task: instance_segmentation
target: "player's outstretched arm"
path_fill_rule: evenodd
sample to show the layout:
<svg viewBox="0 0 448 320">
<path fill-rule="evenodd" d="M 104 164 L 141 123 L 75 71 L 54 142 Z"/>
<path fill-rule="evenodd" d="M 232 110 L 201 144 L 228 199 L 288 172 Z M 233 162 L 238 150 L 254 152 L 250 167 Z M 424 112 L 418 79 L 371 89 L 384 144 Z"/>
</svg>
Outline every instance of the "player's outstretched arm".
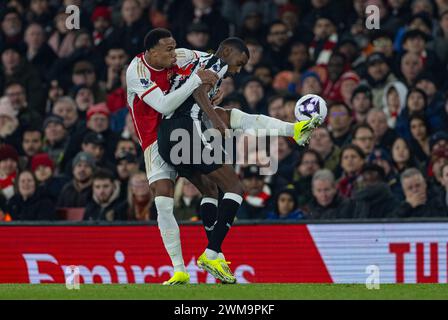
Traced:
<svg viewBox="0 0 448 320">
<path fill-rule="evenodd" d="M 217 75 L 213 71 L 207 70 L 201 70 L 189 78 L 182 87 L 166 95 L 162 91 L 159 87 L 155 84 L 140 96 L 142 100 L 153 108 L 158 112 L 164 115 L 168 115 L 175 111 L 193 92 L 197 88 L 202 84 L 207 84 L 214 85 L 218 79 Z"/>
<path fill-rule="evenodd" d="M 212 123 L 215 129 L 219 131 L 224 137 L 227 128 L 228 129 L 227 125 L 221 120 L 211 103 L 207 93 L 210 89 L 210 85 L 201 85 L 193 92 L 193 96 L 195 100 L 203 111 L 205 112 Z"/>
</svg>

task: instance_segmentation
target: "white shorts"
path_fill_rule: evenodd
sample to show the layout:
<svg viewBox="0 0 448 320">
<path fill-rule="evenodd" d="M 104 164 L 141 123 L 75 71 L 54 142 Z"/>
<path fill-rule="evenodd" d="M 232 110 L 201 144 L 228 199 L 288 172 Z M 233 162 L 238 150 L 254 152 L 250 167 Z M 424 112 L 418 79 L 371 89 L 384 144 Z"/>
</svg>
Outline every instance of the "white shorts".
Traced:
<svg viewBox="0 0 448 320">
<path fill-rule="evenodd" d="M 155 142 L 145 149 L 144 154 L 144 158 L 147 176 L 149 184 L 151 184 L 159 180 L 168 179 L 174 181 L 177 177 L 177 173 L 175 169 L 170 165 L 163 160 L 158 151 L 158 145 L 156 140 Z"/>
</svg>

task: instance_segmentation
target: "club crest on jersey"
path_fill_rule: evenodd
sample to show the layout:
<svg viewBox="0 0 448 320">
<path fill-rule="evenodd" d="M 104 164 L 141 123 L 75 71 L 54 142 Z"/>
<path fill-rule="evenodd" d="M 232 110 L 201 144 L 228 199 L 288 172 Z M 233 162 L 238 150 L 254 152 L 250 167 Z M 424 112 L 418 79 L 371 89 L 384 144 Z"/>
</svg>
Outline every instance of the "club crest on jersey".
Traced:
<svg viewBox="0 0 448 320">
<path fill-rule="evenodd" d="M 141 78 L 140 81 L 144 88 L 149 88 L 150 84 L 149 80 L 147 79 Z"/>
</svg>

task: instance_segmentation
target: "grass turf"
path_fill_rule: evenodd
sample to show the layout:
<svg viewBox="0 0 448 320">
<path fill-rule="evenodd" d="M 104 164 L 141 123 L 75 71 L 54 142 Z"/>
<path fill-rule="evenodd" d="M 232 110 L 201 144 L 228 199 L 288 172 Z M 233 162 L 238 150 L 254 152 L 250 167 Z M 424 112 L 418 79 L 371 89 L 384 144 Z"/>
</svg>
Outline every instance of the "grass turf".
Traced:
<svg viewBox="0 0 448 320">
<path fill-rule="evenodd" d="M 415 285 L 411 284 L 397 285 L 381 285 L 380 290 L 369 290 L 363 285 L 321 284 L 256 284 L 234 285 L 209 285 L 205 284 L 169 287 L 154 284 L 132 285 L 81 285 L 80 290 L 67 290 L 65 285 L 55 284 L 41 284 L 37 285 L 23 284 L 0 284 L 0 299 L 114 299 L 136 299 L 169 300 L 261 300 L 265 299 L 274 300 L 331 299 L 421 299 L 448 299 L 448 285 L 438 284 Z"/>
</svg>

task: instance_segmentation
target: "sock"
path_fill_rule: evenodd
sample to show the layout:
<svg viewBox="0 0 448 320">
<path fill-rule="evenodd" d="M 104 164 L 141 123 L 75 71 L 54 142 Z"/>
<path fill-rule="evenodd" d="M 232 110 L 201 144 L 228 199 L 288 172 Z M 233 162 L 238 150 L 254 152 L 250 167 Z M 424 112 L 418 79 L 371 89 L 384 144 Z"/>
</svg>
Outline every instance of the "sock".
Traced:
<svg viewBox="0 0 448 320">
<path fill-rule="evenodd" d="M 200 214 L 202 221 L 207 237 L 208 241 L 210 241 L 212 232 L 214 228 L 217 219 L 218 209 L 218 200 L 216 199 L 206 197 L 202 199 L 200 207 Z"/>
<path fill-rule="evenodd" d="M 208 248 L 205 251 L 206 257 L 211 260 L 214 260 L 218 258 L 218 252 L 215 251 Z"/>
<path fill-rule="evenodd" d="M 232 109 L 230 119 L 230 124 L 232 129 L 242 129 L 246 133 L 257 136 L 264 136 L 268 135 L 275 136 L 279 136 L 294 137 L 294 123 L 287 122 L 274 118 L 263 115 L 256 115 L 248 114 L 238 109 Z M 273 132 L 269 132 L 269 130 L 276 130 Z M 264 129 L 260 131 L 258 129 Z"/>
<path fill-rule="evenodd" d="M 159 196 L 155 198 L 155 204 L 157 209 L 158 215 L 157 219 L 159 228 L 165 248 L 169 255 L 175 272 L 181 271 L 182 272 L 186 272 L 183 258 L 182 253 L 180 237 L 180 232 L 179 227 L 173 213 L 174 207 L 174 198 Z"/>
<path fill-rule="evenodd" d="M 229 230 L 233 223 L 234 219 L 241 204 L 243 199 L 240 195 L 233 193 L 225 193 L 221 202 L 218 209 L 218 218 L 216 223 L 210 240 L 207 248 L 216 252 L 217 253 L 221 252 L 221 246 Z"/>
</svg>

